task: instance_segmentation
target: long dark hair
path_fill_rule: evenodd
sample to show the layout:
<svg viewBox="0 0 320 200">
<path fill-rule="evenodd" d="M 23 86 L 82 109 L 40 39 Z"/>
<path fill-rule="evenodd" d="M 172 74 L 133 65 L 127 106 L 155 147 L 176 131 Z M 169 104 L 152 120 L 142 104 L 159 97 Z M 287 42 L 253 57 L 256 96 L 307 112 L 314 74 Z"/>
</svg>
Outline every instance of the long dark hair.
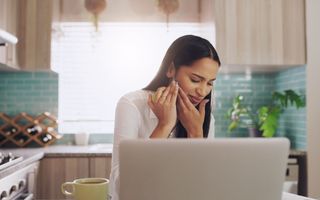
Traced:
<svg viewBox="0 0 320 200">
<path fill-rule="evenodd" d="M 194 62 L 199 59 L 207 57 L 212 59 L 217 62 L 218 62 L 219 66 L 221 65 L 219 57 L 215 49 L 209 41 L 200 37 L 192 35 L 186 35 L 177 39 L 171 44 L 166 53 L 159 69 L 156 75 L 150 83 L 143 89 L 145 90 L 156 91 L 160 87 L 168 85 L 172 79 L 168 78 L 166 74 L 170 66 L 173 65 L 176 71 L 182 66 L 190 66 Z M 203 136 L 207 137 L 209 132 L 211 107 L 211 92 L 204 98 L 209 100 L 205 107 L 205 117 L 203 125 Z M 176 126 L 176 133 L 178 138 L 187 138 L 187 132 L 179 120 Z"/>
</svg>

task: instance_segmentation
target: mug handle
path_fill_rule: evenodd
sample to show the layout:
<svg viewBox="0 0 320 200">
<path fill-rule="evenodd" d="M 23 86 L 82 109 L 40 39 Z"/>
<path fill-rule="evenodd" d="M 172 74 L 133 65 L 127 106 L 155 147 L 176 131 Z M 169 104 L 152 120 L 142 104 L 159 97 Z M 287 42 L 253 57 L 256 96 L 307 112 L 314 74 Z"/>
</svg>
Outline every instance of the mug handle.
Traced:
<svg viewBox="0 0 320 200">
<path fill-rule="evenodd" d="M 61 185 L 61 189 L 62 193 L 68 196 L 73 196 L 74 195 L 73 192 L 74 194 L 74 189 L 73 182 L 66 182 Z M 65 188 L 69 185 L 73 186 L 72 187 L 72 191 L 70 192 Z"/>
</svg>

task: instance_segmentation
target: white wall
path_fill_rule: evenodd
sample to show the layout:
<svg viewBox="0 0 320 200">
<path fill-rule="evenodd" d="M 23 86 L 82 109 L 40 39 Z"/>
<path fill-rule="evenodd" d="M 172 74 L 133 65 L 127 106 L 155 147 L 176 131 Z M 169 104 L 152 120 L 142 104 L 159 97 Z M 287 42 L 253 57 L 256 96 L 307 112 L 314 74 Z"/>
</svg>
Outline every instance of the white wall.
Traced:
<svg viewBox="0 0 320 200">
<path fill-rule="evenodd" d="M 320 50 L 320 0 L 306 0 L 307 42 L 307 141 L 308 163 L 308 184 L 309 196 L 315 198 L 320 198 L 320 128 L 319 124 L 320 122 L 320 92 L 319 88 L 320 84 L 320 58 L 319 54 Z"/>
</svg>

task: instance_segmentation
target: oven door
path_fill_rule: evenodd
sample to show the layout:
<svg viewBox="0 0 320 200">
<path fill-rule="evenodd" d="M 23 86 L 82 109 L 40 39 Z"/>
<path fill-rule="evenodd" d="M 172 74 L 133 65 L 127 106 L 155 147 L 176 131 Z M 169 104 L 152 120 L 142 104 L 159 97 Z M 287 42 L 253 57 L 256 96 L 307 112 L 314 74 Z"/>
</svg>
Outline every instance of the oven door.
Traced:
<svg viewBox="0 0 320 200">
<path fill-rule="evenodd" d="M 40 162 L 36 162 L 26 166 L 1 179 L 0 180 L 0 200 L 33 200 L 34 198 L 33 192 L 35 191 L 35 176 L 39 163 Z"/>
</svg>

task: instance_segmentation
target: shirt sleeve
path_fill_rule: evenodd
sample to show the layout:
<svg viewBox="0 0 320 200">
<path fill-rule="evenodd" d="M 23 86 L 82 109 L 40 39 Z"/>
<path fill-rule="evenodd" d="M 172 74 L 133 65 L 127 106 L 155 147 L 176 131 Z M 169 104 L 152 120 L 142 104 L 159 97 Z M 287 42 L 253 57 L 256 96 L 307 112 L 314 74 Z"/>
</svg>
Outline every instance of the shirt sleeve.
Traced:
<svg viewBox="0 0 320 200">
<path fill-rule="evenodd" d="M 116 108 L 115 118 L 114 135 L 113 149 L 112 158 L 112 162 L 110 178 L 110 195 L 113 200 L 119 200 L 120 183 L 119 176 L 119 144 L 121 140 L 126 139 L 134 139 L 138 138 L 138 133 L 139 125 L 141 120 L 139 112 L 136 106 L 130 101 L 126 97 L 122 97 L 119 101 Z"/>
</svg>

